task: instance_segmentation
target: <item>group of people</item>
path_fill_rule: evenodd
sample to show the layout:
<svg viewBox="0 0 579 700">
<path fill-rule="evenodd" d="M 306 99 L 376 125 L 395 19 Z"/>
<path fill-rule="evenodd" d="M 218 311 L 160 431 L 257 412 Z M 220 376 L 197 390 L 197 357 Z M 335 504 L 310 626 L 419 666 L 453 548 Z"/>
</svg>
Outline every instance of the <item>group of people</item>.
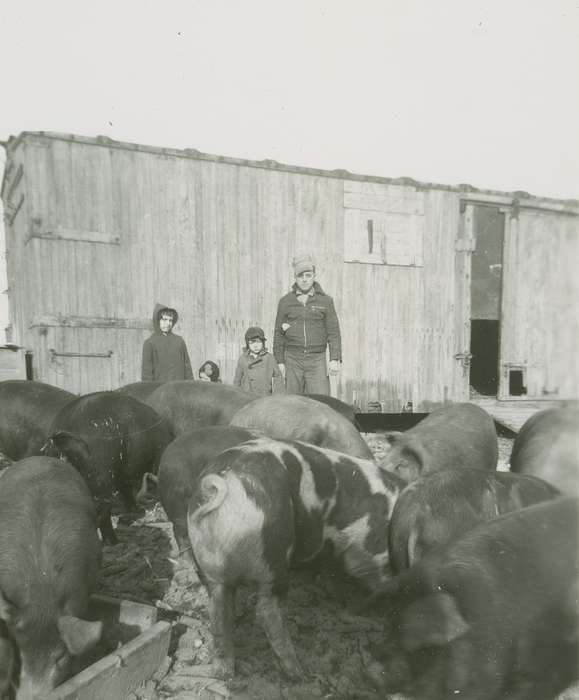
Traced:
<svg viewBox="0 0 579 700">
<path fill-rule="evenodd" d="M 316 270 L 313 258 L 309 255 L 303 255 L 293 260 L 294 283 L 291 290 L 279 300 L 274 328 L 273 354 L 267 350 L 265 333 L 261 327 L 252 326 L 245 332 L 245 346 L 239 358 L 233 384 L 254 395 L 261 396 L 277 392 L 330 394 L 329 374 L 339 374 L 342 359 L 340 326 L 332 297 L 326 294 L 316 280 Z M 190 360 L 184 338 L 172 332 L 179 317 L 175 309 L 157 303 L 153 316 L 155 331 L 143 344 L 141 380 L 146 381 L 165 381 L 194 379 Z M 220 382 L 220 369 L 214 361 L 206 360 L 198 370 L 198 378 L 205 381 Z M 326 360 L 326 351 L 329 347 L 329 365 Z"/>
<path fill-rule="evenodd" d="M 310 254 L 294 258 L 293 267 L 295 281 L 290 292 L 279 300 L 275 322 L 273 341 L 273 354 L 267 350 L 265 332 L 258 326 L 252 326 L 245 332 L 245 346 L 238 361 L 233 384 L 251 394 L 259 396 L 286 391 L 292 394 L 330 394 L 329 374 L 339 374 L 342 357 L 340 325 L 332 297 L 325 293 L 316 279 L 316 267 Z M 169 381 L 177 379 L 194 379 L 186 344 L 182 337 L 172 332 L 180 316 L 175 309 L 157 303 L 153 315 L 154 332 L 143 344 L 141 379 L 145 381 Z M 198 370 L 198 378 L 203 381 L 220 382 L 219 367 L 214 361 L 206 360 Z M 326 361 L 326 349 L 329 348 L 330 362 Z"/>
</svg>

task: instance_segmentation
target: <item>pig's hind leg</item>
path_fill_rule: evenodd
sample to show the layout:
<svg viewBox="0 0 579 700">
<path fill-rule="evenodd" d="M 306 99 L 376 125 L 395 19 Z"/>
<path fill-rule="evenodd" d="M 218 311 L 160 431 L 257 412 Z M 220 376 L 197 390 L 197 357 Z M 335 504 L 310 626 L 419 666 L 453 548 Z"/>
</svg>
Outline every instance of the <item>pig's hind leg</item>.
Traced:
<svg viewBox="0 0 579 700">
<path fill-rule="evenodd" d="M 271 646 L 285 673 L 294 681 L 303 680 L 304 674 L 291 639 L 280 610 L 278 598 L 272 591 L 272 584 L 261 584 L 258 589 L 257 608 L 257 616 L 264 629 Z"/>
<path fill-rule="evenodd" d="M 207 588 L 210 600 L 209 605 L 210 620 L 215 658 L 211 664 L 201 665 L 195 665 L 191 670 L 195 675 L 223 679 L 230 679 L 234 673 L 234 645 L 233 641 L 234 621 L 235 588 L 224 584 L 207 583 Z"/>
</svg>

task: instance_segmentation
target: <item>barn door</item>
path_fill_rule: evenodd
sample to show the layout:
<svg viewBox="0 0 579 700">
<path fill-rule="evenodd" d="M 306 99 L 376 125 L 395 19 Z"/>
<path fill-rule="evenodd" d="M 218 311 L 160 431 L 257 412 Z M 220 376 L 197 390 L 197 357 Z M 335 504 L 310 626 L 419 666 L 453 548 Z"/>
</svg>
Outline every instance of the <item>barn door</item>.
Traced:
<svg viewBox="0 0 579 700">
<path fill-rule="evenodd" d="M 470 351 L 471 329 L 471 280 L 472 254 L 475 247 L 473 205 L 464 202 L 461 206 L 461 213 L 458 236 L 455 242 L 455 304 L 454 325 L 455 329 L 453 354 L 454 364 L 454 383 L 453 400 L 458 401 L 469 399 L 469 382 L 471 355 Z"/>
<path fill-rule="evenodd" d="M 145 330 L 146 320 L 134 319 L 129 328 L 130 321 L 117 319 L 115 327 L 97 327 L 89 319 L 76 320 L 76 325 L 62 326 L 60 319 L 41 318 L 45 324 L 34 328 L 31 336 L 34 365 L 34 378 L 75 393 L 83 394 L 95 391 L 115 389 L 124 384 L 140 380 L 141 353 L 143 341 L 149 334 L 149 329 Z"/>
<path fill-rule="evenodd" d="M 505 218 L 505 242 L 500 355 L 499 398 L 517 399 L 564 398 L 577 395 L 577 381 L 575 377 L 578 333 L 577 310 L 578 290 L 576 264 L 579 248 L 579 240 L 576 215 L 514 206 Z"/>
</svg>

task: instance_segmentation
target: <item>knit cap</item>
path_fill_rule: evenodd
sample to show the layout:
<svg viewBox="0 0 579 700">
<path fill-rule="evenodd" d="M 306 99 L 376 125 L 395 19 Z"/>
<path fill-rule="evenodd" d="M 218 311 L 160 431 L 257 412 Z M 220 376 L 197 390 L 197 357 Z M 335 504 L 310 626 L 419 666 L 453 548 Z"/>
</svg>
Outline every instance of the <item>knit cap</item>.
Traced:
<svg viewBox="0 0 579 700">
<path fill-rule="evenodd" d="M 306 271 L 315 271 L 315 266 L 314 261 L 311 255 L 305 254 L 306 255 L 296 256 L 293 261 L 294 275 L 298 275 Z"/>
</svg>

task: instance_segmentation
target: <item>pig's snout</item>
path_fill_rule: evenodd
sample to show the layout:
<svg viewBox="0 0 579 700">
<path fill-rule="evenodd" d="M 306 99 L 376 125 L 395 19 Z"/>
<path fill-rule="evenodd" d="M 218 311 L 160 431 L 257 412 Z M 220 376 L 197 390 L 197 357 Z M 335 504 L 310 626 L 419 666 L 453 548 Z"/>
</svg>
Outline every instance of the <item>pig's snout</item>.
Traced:
<svg viewBox="0 0 579 700">
<path fill-rule="evenodd" d="M 403 691 L 408 688 L 411 680 L 410 670 L 404 656 L 392 649 L 388 649 L 386 643 L 369 643 L 364 651 L 363 657 L 366 675 L 378 690 L 394 693 Z"/>
</svg>

